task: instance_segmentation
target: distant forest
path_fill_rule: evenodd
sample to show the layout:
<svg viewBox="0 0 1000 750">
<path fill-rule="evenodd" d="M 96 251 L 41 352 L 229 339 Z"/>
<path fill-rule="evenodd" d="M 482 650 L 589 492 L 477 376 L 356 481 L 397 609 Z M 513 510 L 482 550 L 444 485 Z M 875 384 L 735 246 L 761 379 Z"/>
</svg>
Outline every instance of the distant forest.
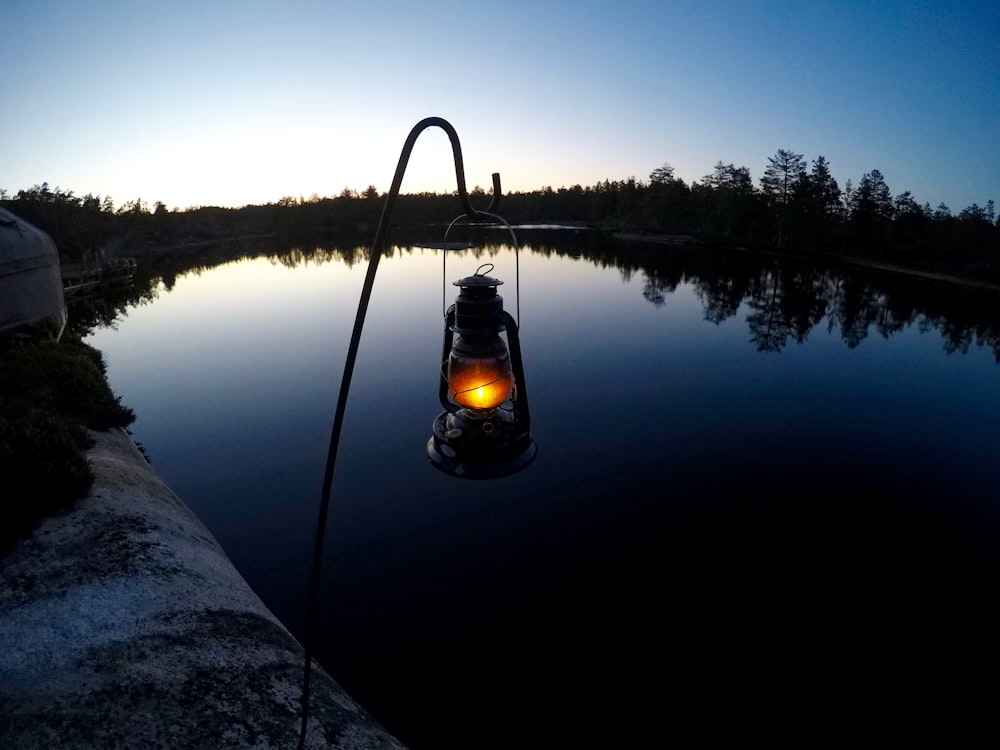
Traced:
<svg viewBox="0 0 1000 750">
<path fill-rule="evenodd" d="M 908 190 L 894 196 L 880 170 L 874 169 L 841 188 L 831 174 L 829 163 L 821 155 L 809 164 L 803 156 L 781 148 L 772 158 L 756 186 L 748 167 L 718 162 L 710 173 L 690 184 L 676 177 L 669 163 L 653 170 L 647 180 L 604 181 L 588 187 L 578 185 L 504 194 L 499 212 L 512 223 L 569 223 L 634 234 L 693 237 L 702 243 L 809 254 L 862 256 L 917 266 L 948 266 L 1000 282 L 1000 223 L 992 200 L 953 212 L 948 206 L 920 204 Z M 110 198 L 88 193 L 82 196 L 44 183 L 10 195 L 0 189 L 0 205 L 49 232 L 66 258 L 75 261 L 93 255 L 137 255 L 200 242 L 251 236 L 303 237 L 317 233 L 373 233 L 385 198 L 371 185 L 361 193 L 346 188 L 337 196 L 284 197 L 272 203 L 237 208 L 199 207 L 170 211 L 164 203 L 137 199 L 116 207 Z M 401 196 L 393 217 L 394 225 L 411 225 L 447 222 L 461 211 L 455 195 L 422 193 Z M 490 197 L 478 186 L 471 191 L 473 206 L 485 207 Z"/>
</svg>

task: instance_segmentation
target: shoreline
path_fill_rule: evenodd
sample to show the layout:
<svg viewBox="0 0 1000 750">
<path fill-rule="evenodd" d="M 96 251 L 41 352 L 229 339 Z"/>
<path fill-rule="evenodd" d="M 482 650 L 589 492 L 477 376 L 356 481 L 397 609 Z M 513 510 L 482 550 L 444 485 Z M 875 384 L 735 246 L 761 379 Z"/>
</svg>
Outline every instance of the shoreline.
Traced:
<svg viewBox="0 0 1000 750">
<path fill-rule="evenodd" d="M 87 453 L 96 478 L 90 491 L 68 509 L 51 514 L 7 553 L 0 585 L 0 746 L 14 750 L 43 747 L 79 750 L 96 747 L 295 748 L 300 726 L 303 648 L 254 593 L 201 521 L 148 465 L 140 450 L 123 430 L 91 434 L 96 443 Z M 319 665 L 314 663 L 307 748 L 400 750 L 403 746 L 369 716 Z"/>
<path fill-rule="evenodd" d="M 903 275 L 928 281 L 959 285 L 974 289 L 1000 292 L 1000 284 L 970 277 L 947 271 L 932 271 L 856 256 L 837 254 L 808 254 L 789 252 L 773 249 L 755 249 L 738 246 L 721 245 L 703 242 L 693 236 L 685 235 L 650 235 L 616 231 L 613 235 L 616 240 L 664 246 L 680 249 L 705 249 L 761 255 L 770 255 L 776 257 L 837 264 L 887 273 Z"/>
</svg>

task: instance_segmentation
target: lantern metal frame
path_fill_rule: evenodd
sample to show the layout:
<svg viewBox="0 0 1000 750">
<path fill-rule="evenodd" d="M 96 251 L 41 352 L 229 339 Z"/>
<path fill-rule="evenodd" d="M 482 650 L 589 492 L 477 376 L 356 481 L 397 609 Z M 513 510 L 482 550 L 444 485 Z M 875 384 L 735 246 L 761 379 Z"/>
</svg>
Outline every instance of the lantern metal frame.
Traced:
<svg viewBox="0 0 1000 750">
<path fill-rule="evenodd" d="M 404 143 L 390 189 L 386 197 L 369 256 L 369 262 L 348 349 L 332 427 L 324 474 L 315 536 L 304 642 L 304 660 L 300 732 L 297 747 L 304 748 L 308 727 L 312 658 L 318 614 L 318 596 L 322 565 L 324 542 L 337 456 L 346 410 L 346 406 L 365 319 L 379 262 L 383 253 L 392 213 L 397 201 L 402 181 L 412 150 L 419 135 L 429 127 L 440 127 L 448 135 L 453 151 L 458 195 L 465 217 L 474 222 L 506 222 L 493 213 L 501 200 L 500 174 L 492 173 L 492 199 L 486 211 L 475 210 L 470 204 L 466 186 L 461 148 L 457 133 L 450 123 L 439 117 L 429 117 L 418 122 L 411 130 Z M 517 350 L 517 381 L 520 385 L 519 399 L 523 399 L 525 410 L 527 405 L 516 325 L 508 313 L 503 313 L 501 320 L 509 340 L 517 343 L 511 348 Z M 531 439 L 530 457 L 517 468 L 523 468 L 534 456 L 534 443 Z M 467 472 L 451 472 L 458 476 L 472 476 Z M 493 476 L 503 476 L 514 472 L 506 471 Z M 527 425 L 529 420 L 523 420 L 518 424 Z"/>
<path fill-rule="evenodd" d="M 512 475 L 530 464 L 538 451 L 530 430 L 530 411 L 517 323 L 509 313 L 503 310 L 502 299 L 495 289 L 504 282 L 482 274 L 482 269 L 493 264 L 483 264 L 474 275 L 454 282 L 462 290 L 459 297 L 446 313 L 439 387 L 439 401 L 445 410 L 434 420 L 427 450 L 432 463 L 437 468 L 453 476 L 471 479 L 492 479 Z M 448 367 L 456 335 L 486 341 L 504 332 L 507 337 L 506 351 L 509 357 L 513 382 L 507 397 L 499 407 L 480 410 L 459 404 L 451 396 Z M 477 293 L 466 293 L 471 289 L 479 289 Z"/>
</svg>

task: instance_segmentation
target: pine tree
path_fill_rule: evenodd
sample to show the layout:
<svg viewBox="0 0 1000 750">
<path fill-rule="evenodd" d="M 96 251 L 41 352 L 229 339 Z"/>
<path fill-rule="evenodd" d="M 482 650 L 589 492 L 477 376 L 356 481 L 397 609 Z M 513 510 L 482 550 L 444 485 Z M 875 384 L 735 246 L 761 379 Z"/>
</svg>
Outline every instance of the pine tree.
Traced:
<svg viewBox="0 0 1000 750">
<path fill-rule="evenodd" d="M 851 221 L 855 231 L 855 238 L 864 245 L 877 246 L 885 244 L 889 224 L 893 216 L 893 203 L 890 190 L 880 171 L 876 169 L 864 174 L 852 198 Z"/>
<path fill-rule="evenodd" d="M 828 215 L 836 215 L 841 210 L 841 191 L 835 179 L 832 175 L 827 160 L 821 154 L 813 162 L 812 168 L 807 181 L 809 202 L 822 213 Z"/>
<path fill-rule="evenodd" d="M 863 176 L 854 195 L 854 203 L 852 213 L 852 219 L 858 220 L 881 219 L 887 220 L 892 218 L 893 210 L 891 192 L 883 176 L 879 170 L 875 169 Z"/>
<path fill-rule="evenodd" d="M 654 169 L 649 176 L 651 184 L 658 185 L 668 184 L 674 180 L 674 167 L 668 163 L 664 163 L 661 167 Z"/>
<path fill-rule="evenodd" d="M 806 164 L 802 155 L 780 148 L 775 155 L 767 159 L 769 163 L 760 181 L 762 192 L 776 215 L 777 235 L 777 245 L 782 248 L 786 243 L 787 230 L 790 219 L 788 209 L 795 198 L 800 195 L 802 184 L 806 177 Z"/>
<path fill-rule="evenodd" d="M 806 177 L 806 164 L 801 154 L 797 154 L 780 148 L 774 156 L 768 158 L 768 163 L 763 176 L 760 180 L 762 193 L 771 201 L 781 205 L 786 205 L 791 202 L 801 182 Z"/>
</svg>

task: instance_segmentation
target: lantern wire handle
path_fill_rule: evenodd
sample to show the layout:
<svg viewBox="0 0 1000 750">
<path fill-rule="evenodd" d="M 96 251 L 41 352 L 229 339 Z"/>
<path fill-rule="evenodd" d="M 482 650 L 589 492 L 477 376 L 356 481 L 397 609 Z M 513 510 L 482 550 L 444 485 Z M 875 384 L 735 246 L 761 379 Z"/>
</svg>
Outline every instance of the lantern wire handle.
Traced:
<svg viewBox="0 0 1000 750">
<path fill-rule="evenodd" d="M 494 206 L 492 204 L 486 212 L 479 212 L 480 216 L 484 216 L 504 226 L 510 234 L 514 250 L 515 258 L 515 293 L 516 325 L 520 326 L 520 308 L 519 304 L 520 294 L 519 269 L 519 243 L 512 226 L 501 216 L 491 213 Z M 442 316 L 447 317 L 446 286 L 446 269 L 447 249 L 444 248 L 442 258 Z M 461 214 L 450 223 L 446 230 L 442 246 L 446 246 L 449 233 L 458 221 L 464 218 L 469 218 L 467 214 Z"/>
<path fill-rule="evenodd" d="M 498 205 L 502 194 L 499 173 L 492 173 L 493 195 L 486 213 L 472 208 L 467 193 L 460 142 L 454 127 L 443 118 L 429 117 L 418 122 L 411 130 L 403 146 L 389 192 L 386 198 L 371 248 L 368 267 L 364 282 L 348 350 L 337 403 L 326 462 L 316 529 L 305 636 L 301 724 L 297 748 L 304 749 L 308 723 L 312 655 L 317 617 L 319 584 L 322 565 L 324 539 L 337 454 L 346 410 L 346 404 L 357 356 L 362 331 L 379 261 L 383 252 L 391 215 L 396 203 L 404 174 L 414 145 L 419 135 L 428 127 L 437 126 L 446 131 L 452 146 L 456 175 L 458 196 L 464 211 L 463 215 L 474 221 L 482 221 L 497 218 L 492 213 Z"/>
</svg>

